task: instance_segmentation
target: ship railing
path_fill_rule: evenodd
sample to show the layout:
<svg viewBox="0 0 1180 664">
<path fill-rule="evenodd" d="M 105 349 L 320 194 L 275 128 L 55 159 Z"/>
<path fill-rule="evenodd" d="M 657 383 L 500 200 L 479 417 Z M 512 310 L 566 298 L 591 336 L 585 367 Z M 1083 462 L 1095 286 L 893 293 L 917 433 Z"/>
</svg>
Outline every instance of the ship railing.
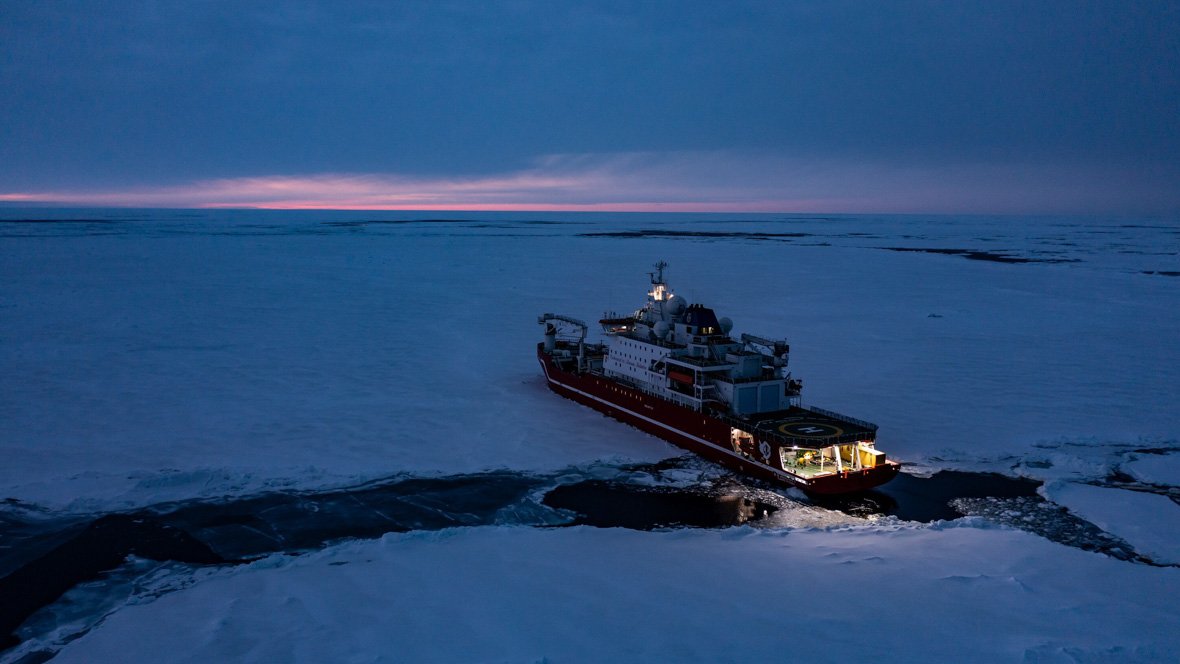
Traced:
<svg viewBox="0 0 1180 664">
<path fill-rule="evenodd" d="M 674 390 L 674 389 L 665 388 L 658 392 L 654 391 L 650 393 L 659 398 L 670 401 L 682 406 L 699 412 L 701 408 L 701 399 L 697 397 Z"/>
<path fill-rule="evenodd" d="M 841 420 L 852 423 L 874 432 L 879 429 L 878 425 L 870 422 L 852 417 L 814 406 L 805 406 L 806 409 L 837 420 Z"/>
<path fill-rule="evenodd" d="M 784 377 L 777 377 L 779 378 L 762 376 L 748 377 L 737 377 L 719 375 L 710 377 L 731 384 L 742 384 L 760 382 L 782 381 Z"/>
<path fill-rule="evenodd" d="M 577 352 L 579 348 L 579 344 L 577 340 L 558 338 L 555 343 L 555 350 L 568 350 Z M 582 343 L 584 353 L 589 354 L 593 353 L 598 354 L 605 354 L 607 350 L 606 345 L 602 343 Z"/>
<path fill-rule="evenodd" d="M 680 393 L 669 389 L 657 390 L 618 373 L 612 372 L 608 373 L 604 372 L 600 374 L 607 379 L 621 384 L 627 387 L 658 398 L 669 401 L 698 412 L 701 410 L 702 399 Z M 711 386 L 697 386 L 703 389 Z"/>
<path fill-rule="evenodd" d="M 846 433 L 821 439 L 790 436 L 775 430 L 762 428 L 755 423 L 725 413 L 717 412 L 715 417 L 730 426 L 753 434 L 760 438 L 776 443 L 782 447 L 795 447 L 813 449 L 821 449 L 826 447 L 856 443 L 865 440 L 873 434 L 869 433 Z"/>
<path fill-rule="evenodd" d="M 681 394 L 670 390 L 664 397 L 671 401 L 687 408 L 698 411 L 700 410 L 700 399 Z"/>
<path fill-rule="evenodd" d="M 716 360 L 710 358 L 696 357 L 689 355 L 681 355 L 679 356 L 670 356 L 663 358 L 666 361 L 678 362 L 689 365 L 702 368 L 714 368 L 719 367 L 732 366 L 732 363 Z"/>
<path fill-rule="evenodd" d="M 656 338 L 645 338 L 641 339 L 638 337 L 630 337 L 648 344 L 663 348 L 666 348 L 672 350 L 681 350 L 687 347 L 683 345 Z"/>
</svg>

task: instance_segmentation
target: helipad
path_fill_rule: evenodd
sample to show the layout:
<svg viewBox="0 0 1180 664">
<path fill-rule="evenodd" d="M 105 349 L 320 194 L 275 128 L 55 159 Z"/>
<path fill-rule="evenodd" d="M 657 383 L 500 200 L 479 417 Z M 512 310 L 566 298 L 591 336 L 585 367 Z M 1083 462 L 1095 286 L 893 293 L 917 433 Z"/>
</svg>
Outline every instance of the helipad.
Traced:
<svg viewBox="0 0 1180 664">
<path fill-rule="evenodd" d="M 811 421 L 800 421 L 781 424 L 777 430 L 785 435 L 792 436 L 810 438 L 825 438 L 839 435 L 845 432 L 843 429 L 829 424 Z"/>
</svg>

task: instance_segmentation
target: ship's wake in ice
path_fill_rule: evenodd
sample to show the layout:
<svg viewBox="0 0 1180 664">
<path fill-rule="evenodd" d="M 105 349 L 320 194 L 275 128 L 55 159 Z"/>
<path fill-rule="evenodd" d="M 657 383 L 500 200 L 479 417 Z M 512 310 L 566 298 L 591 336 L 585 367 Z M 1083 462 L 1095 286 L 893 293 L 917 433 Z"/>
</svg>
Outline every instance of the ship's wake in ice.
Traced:
<svg viewBox="0 0 1180 664">
<path fill-rule="evenodd" d="M 655 464 L 623 465 L 593 464 L 546 474 L 505 471 L 429 478 L 401 476 L 360 486 L 320 492 L 280 491 L 231 500 L 178 502 L 151 506 L 129 514 L 105 515 L 89 521 L 77 516 L 28 520 L 10 511 L 0 535 L 22 553 L 4 558 L 0 591 L 7 599 L 0 628 L 26 642 L 8 655 L 51 652 L 88 630 L 119 606 L 146 602 L 171 591 L 185 588 L 218 567 L 253 561 L 272 555 L 299 555 L 352 539 L 375 539 L 389 533 L 483 526 L 565 527 L 583 525 L 641 530 L 746 526 L 762 529 L 824 529 L 952 520 L 968 516 L 1030 532 L 1056 542 L 1130 561 L 1147 562 L 1126 542 L 1037 495 L 1039 482 L 990 474 L 946 471 L 924 476 L 904 474 L 885 487 L 846 496 L 818 497 L 737 477 L 690 454 Z"/>
</svg>

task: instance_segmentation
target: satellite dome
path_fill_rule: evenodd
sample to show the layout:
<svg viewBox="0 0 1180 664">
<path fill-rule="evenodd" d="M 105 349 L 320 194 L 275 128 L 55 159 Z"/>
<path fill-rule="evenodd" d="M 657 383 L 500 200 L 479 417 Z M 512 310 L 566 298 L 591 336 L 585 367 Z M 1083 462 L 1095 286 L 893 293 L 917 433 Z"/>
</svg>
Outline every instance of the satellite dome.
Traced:
<svg viewBox="0 0 1180 664">
<path fill-rule="evenodd" d="M 665 339 L 670 331 L 670 327 L 668 323 L 664 321 L 658 321 L 654 327 L 654 332 L 657 338 L 661 339 Z"/>
<path fill-rule="evenodd" d="M 722 333 L 728 335 L 733 327 L 733 323 L 731 319 L 727 317 L 721 317 L 718 322 L 721 329 Z"/>
<path fill-rule="evenodd" d="M 679 316 L 686 310 L 687 306 L 686 300 L 682 297 L 678 295 L 673 295 L 667 302 L 667 313 L 668 313 L 674 316 Z"/>
</svg>

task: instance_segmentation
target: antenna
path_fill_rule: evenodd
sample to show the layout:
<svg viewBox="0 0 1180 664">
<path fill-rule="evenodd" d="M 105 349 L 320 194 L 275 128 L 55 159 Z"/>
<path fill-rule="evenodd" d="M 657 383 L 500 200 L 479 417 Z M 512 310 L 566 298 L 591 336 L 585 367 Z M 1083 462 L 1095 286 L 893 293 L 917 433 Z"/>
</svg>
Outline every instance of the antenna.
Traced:
<svg viewBox="0 0 1180 664">
<path fill-rule="evenodd" d="M 658 270 L 658 278 L 656 277 L 656 273 L 649 273 L 653 278 L 653 284 L 660 283 L 664 283 L 662 274 L 664 269 L 665 269 L 669 266 L 665 261 L 660 261 L 653 266 Z"/>
</svg>

